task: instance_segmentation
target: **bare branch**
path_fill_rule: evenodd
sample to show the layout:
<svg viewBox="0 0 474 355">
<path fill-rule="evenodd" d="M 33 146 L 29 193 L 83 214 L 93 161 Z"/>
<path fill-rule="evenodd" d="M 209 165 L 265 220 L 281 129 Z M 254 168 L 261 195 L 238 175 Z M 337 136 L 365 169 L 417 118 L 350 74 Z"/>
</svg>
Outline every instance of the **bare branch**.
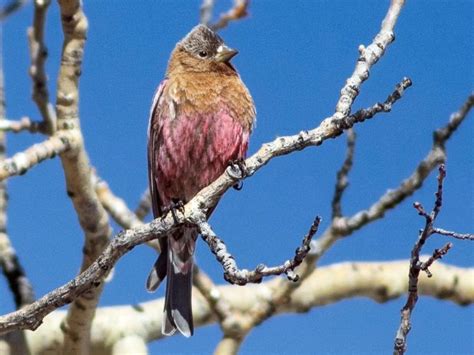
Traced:
<svg viewBox="0 0 474 355">
<path fill-rule="evenodd" d="M 18 311 L 0 318 L 0 334 L 16 329 L 27 329 L 34 330 L 41 325 L 42 319 L 52 311 L 62 306 L 70 303 L 79 297 L 95 289 L 100 288 L 105 277 L 120 257 L 132 249 L 137 245 L 144 243 L 155 238 L 162 237 L 184 222 L 184 217 L 178 213 L 176 219 L 169 214 L 165 218 L 161 218 L 149 223 L 131 230 L 123 231 L 116 236 L 106 247 L 100 256 L 92 262 L 90 266 L 79 275 L 69 282 L 44 296 L 32 304 L 25 307 Z"/>
<path fill-rule="evenodd" d="M 200 22 L 203 24 L 208 25 L 212 18 L 212 16 L 215 0 L 203 0 L 200 9 Z"/>
<path fill-rule="evenodd" d="M 294 258 L 286 261 L 281 265 L 272 267 L 268 267 L 263 264 L 258 265 L 255 269 L 250 271 L 246 269 L 239 270 L 233 256 L 228 252 L 224 242 L 217 237 L 207 222 L 199 222 L 198 227 L 203 239 L 209 246 L 213 254 L 215 254 L 217 259 L 222 265 L 224 269 L 224 279 L 232 284 L 243 285 L 250 283 L 260 283 L 264 277 L 268 276 L 286 274 L 289 280 L 296 282 L 300 277 L 294 273 L 294 269 L 299 266 L 306 256 L 310 251 L 310 244 L 313 237 L 318 229 L 321 219 L 318 215 L 315 219 L 307 235 L 303 238 L 302 245 L 296 250 Z"/>
<path fill-rule="evenodd" d="M 466 101 L 460 109 L 456 112 L 451 115 L 449 122 L 445 127 L 439 129 L 434 132 L 434 144 L 444 149 L 445 144 L 463 121 L 467 116 L 474 105 L 474 93 L 471 93 L 468 97 Z"/>
<path fill-rule="evenodd" d="M 236 169 L 231 165 L 224 174 L 207 187 L 201 190 L 193 201 L 197 208 L 201 208 L 206 211 L 216 205 L 221 196 L 238 181 L 253 175 L 258 170 L 264 166 L 274 158 L 292 153 L 310 146 L 318 146 L 328 139 L 337 137 L 346 130 L 351 128 L 357 123 L 365 121 L 368 117 L 361 115 L 354 115 L 341 119 L 337 119 L 336 114 L 323 120 L 318 127 L 308 131 L 301 131 L 298 135 L 277 137 L 274 141 L 265 144 L 253 155 L 247 159 L 242 169 Z"/>
<path fill-rule="evenodd" d="M 421 187 L 422 184 L 432 170 L 445 160 L 445 143 L 450 138 L 452 133 L 458 128 L 460 124 L 467 116 L 474 104 L 474 95 L 470 95 L 459 111 L 451 116 L 450 122 L 444 127 L 436 131 L 434 135 L 433 145 L 427 156 L 420 162 L 413 173 L 406 179 L 401 184 L 396 190 L 389 190 L 376 202 L 367 209 L 359 212 L 350 217 L 338 220 L 336 228 L 339 235 L 349 235 L 354 231 L 375 220 L 383 217 L 388 210 L 392 209 Z M 328 241 L 323 242 L 325 245 Z"/>
<path fill-rule="evenodd" d="M 145 340 L 141 337 L 135 334 L 127 335 L 124 332 L 124 336 L 114 343 L 111 350 L 111 354 L 114 355 L 132 354 L 137 355 L 148 355 L 149 353 L 146 344 Z"/>
<path fill-rule="evenodd" d="M 418 298 L 418 284 L 420 272 L 425 271 L 428 277 L 432 277 L 429 267 L 437 260 L 442 258 L 448 251 L 452 247 L 452 243 L 448 243 L 440 249 L 436 249 L 428 260 L 424 262 L 420 262 L 420 254 L 423 246 L 431 235 L 435 233 L 433 225 L 441 209 L 443 200 L 443 184 L 446 174 L 445 166 L 442 163 L 439 167 L 438 184 L 434 206 L 430 214 L 425 211 L 419 202 L 414 203 L 414 208 L 419 212 L 417 213 L 425 218 L 425 227 L 420 231 L 419 236 L 411 252 L 408 287 L 408 297 L 406 303 L 401 311 L 401 321 L 396 336 L 394 344 L 394 355 L 400 355 L 405 353 L 407 346 L 407 336 L 411 329 L 411 315 L 416 305 Z"/>
<path fill-rule="evenodd" d="M 439 228 L 433 228 L 433 233 L 440 234 L 440 235 L 449 236 L 457 239 L 466 240 L 474 240 L 474 234 L 463 234 L 451 231 L 449 231 Z"/>
<path fill-rule="evenodd" d="M 8 202 L 7 183 L 3 179 L 0 183 L 0 267 L 7 280 L 10 289 L 13 295 L 14 301 L 17 309 L 33 302 L 35 298 L 33 288 L 22 267 L 7 233 L 7 208 Z M 24 334 L 18 330 L 0 338 L 0 353 L 8 354 L 13 352 L 20 353 L 28 353 L 28 349 Z M 0 124 L 5 122 L 6 111 L 5 88 L 3 65 L 3 45 L 1 27 L 0 29 Z M 6 133 L 0 130 L 0 161 L 4 161 L 6 157 Z"/>
<path fill-rule="evenodd" d="M 2 231 L 0 234 L 0 263 L 3 273 L 6 278 L 11 291 L 13 294 L 16 306 L 20 308 L 33 302 L 35 298 L 33 288 L 23 269 L 6 233 Z"/>
<path fill-rule="evenodd" d="M 9 120 L 3 119 L 5 120 L 0 121 L 0 131 L 10 131 L 14 133 L 18 133 L 22 131 L 28 131 L 32 133 L 42 132 L 43 128 L 43 122 L 31 121 L 29 117 L 24 117 L 17 121 Z"/>
<path fill-rule="evenodd" d="M 136 209 L 135 208 L 135 213 L 139 220 L 143 221 L 150 211 L 151 209 L 151 198 L 150 193 L 148 187 L 143 193 L 141 197 L 138 205 Z"/>
<path fill-rule="evenodd" d="M 380 303 L 384 303 L 406 294 L 407 290 L 406 276 L 409 260 L 386 262 L 349 262 L 334 264 L 316 269 L 311 274 L 284 304 L 277 305 L 276 314 L 302 313 L 316 307 L 320 307 L 356 297 L 365 297 Z M 133 305 L 121 305 L 109 307 L 101 307 L 97 310 L 92 327 L 91 353 L 104 352 L 104 346 L 108 349 L 120 338 L 129 334 L 138 334 L 147 342 L 163 338 L 161 331 L 161 317 L 156 317 L 163 311 L 164 299 L 160 299 Z M 474 274 L 474 268 L 462 268 L 438 262 L 432 268 L 437 277 L 429 278 L 422 274 L 419 280 L 419 294 L 465 306 L 474 303 L 474 285 L 472 281 Z M 230 306 L 233 311 L 243 316 L 249 315 L 255 305 L 270 297 L 277 278 L 257 285 L 253 284 L 243 287 L 228 285 L 217 285 L 217 290 Z M 58 353 L 62 351 L 63 337 L 58 328 L 66 312 L 59 309 L 44 319 L 44 324 L 33 332 L 25 332 L 32 354 L 50 353 Z M 218 321 L 207 301 L 199 293 L 195 291 L 193 299 L 193 316 L 196 328 Z M 3 328 L 5 318 L 1 316 L 0 323 Z M 46 337 L 51 341 L 45 342 Z M 107 338 L 107 344 L 103 343 Z"/>
<path fill-rule="evenodd" d="M 58 0 L 64 37 L 61 58 L 61 63 L 57 83 L 56 111 L 58 135 L 62 132 L 71 131 L 77 135 L 79 144 L 65 154 L 60 155 L 66 181 L 67 191 L 72 201 L 85 235 L 81 271 L 85 270 L 97 259 L 108 243 L 112 230 L 109 224 L 107 213 L 98 199 L 92 179 L 91 168 L 88 156 L 84 146 L 79 119 L 79 80 L 88 24 L 87 20 L 82 9 L 82 0 Z M 61 327 L 65 337 L 64 354 L 85 353 L 89 347 L 91 325 L 102 289 L 102 284 L 97 287 L 92 287 L 74 296 L 77 297 L 69 309 L 67 317 Z"/>
<path fill-rule="evenodd" d="M 10 157 L 0 162 L 0 181 L 12 176 L 18 175 L 22 175 L 30 169 L 46 159 L 50 159 L 56 156 L 72 149 L 77 144 L 78 138 L 75 132 L 65 131 L 49 138 L 45 141 L 34 145 L 22 152 L 17 153 Z"/>
<path fill-rule="evenodd" d="M 234 0 L 234 4 L 232 8 L 227 12 L 221 15 L 219 19 L 216 23 L 208 26 L 215 31 L 225 28 L 232 21 L 236 21 L 246 17 L 248 14 L 248 8 L 250 4 L 250 0 Z"/>
<path fill-rule="evenodd" d="M 435 261 L 440 259 L 445 255 L 446 255 L 450 248 L 452 248 L 453 244 L 452 243 L 448 243 L 443 246 L 443 247 L 439 249 L 435 249 L 432 255 L 429 259 L 419 265 L 419 268 L 423 271 L 425 271 L 428 277 L 432 277 L 433 276 L 429 269 L 429 268 Z"/>
<path fill-rule="evenodd" d="M 361 85 L 368 79 L 371 67 L 382 57 L 387 47 L 394 41 L 395 37 L 393 31 L 397 21 L 405 0 L 392 0 L 387 13 L 382 23 L 381 29 L 372 42 L 367 48 L 362 45 L 359 46 L 359 57 L 354 71 L 350 78 L 348 78 L 345 85 L 341 91 L 341 95 L 336 106 L 336 114 L 338 118 L 343 118 L 349 116 L 351 112 L 351 108 L 354 101 L 359 94 Z"/>
<path fill-rule="evenodd" d="M 27 0 L 12 0 L 6 5 L 0 9 L 0 21 L 3 21 L 20 9 L 29 1 Z"/>
<path fill-rule="evenodd" d="M 29 72 L 33 82 L 32 97 L 36 104 L 43 118 L 40 128 L 40 132 L 51 135 L 56 131 L 56 113 L 53 106 L 49 101 L 49 94 L 47 86 L 47 77 L 45 71 L 45 62 L 48 54 L 46 46 L 44 42 L 44 32 L 47 10 L 50 4 L 50 0 L 34 0 L 34 13 L 33 26 L 28 29 L 28 35 L 31 63 Z"/>
<path fill-rule="evenodd" d="M 218 343 L 214 352 L 215 355 L 231 355 L 238 354 L 239 349 L 244 339 L 241 337 L 237 336 L 233 334 L 228 334 L 230 335 L 225 334 L 222 340 Z"/>
<path fill-rule="evenodd" d="M 6 226 L 0 226 L 1 230 L 0 235 L 0 263 L 3 273 L 7 280 L 10 289 L 13 294 L 15 303 L 17 309 L 34 302 L 35 298 L 34 291 L 31 283 L 27 277 L 24 270 L 6 233 Z M 0 184 L 4 184 L 4 182 L 0 183 Z"/>
<path fill-rule="evenodd" d="M 337 174 L 337 177 L 335 190 L 332 203 L 332 219 L 342 216 L 342 212 L 341 201 L 343 194 L 348 185 L 348 174 L 352 168 L 355 145 L 356 135 L 354 129 L 348 129 L 347 132 L 347 144 L 346 157 L 340 169 Z"/>
<path fill-rule="evenodd" d="M 396 85 L 395 89 L 387 98 L 383 103 L 378 102 L 369 108 L 359 110 L 354 114 L 349 116 L 345 119 L 341 119 L 340 125 L 345 125 L 345 120 L 353 120 L 356 122 L 361 122 L 365 120 L 371 118 L 378 113 L 384 112 L 386 113 L 391 111 L 393 104 L 401 98 L 405 90 L 410 87 L 412 83 L 411 79 L 405 77 L 401 82 Z"/>
<path fill-rule="evenodd" d="M 94 176 L 94 180 L 96 180 L 96 192 L 99 199 L 102 204 L 106 210 L 110 215 L 118 224 L 124 228 L 128 229 L 137 227 L 143 224 L 141 220 L 137 216 L 137 215 L 128 208 L 124 200 L 114 195 L 105 181 L 95 175 Z"/>
</svg>

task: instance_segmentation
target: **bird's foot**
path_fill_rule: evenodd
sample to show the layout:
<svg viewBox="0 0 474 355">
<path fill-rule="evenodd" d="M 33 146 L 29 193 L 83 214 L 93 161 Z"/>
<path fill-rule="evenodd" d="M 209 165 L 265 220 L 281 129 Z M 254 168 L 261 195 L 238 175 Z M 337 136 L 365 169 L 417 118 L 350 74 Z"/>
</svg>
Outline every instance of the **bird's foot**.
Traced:
<svg viewBox="0 0 474 355">
<path fill-rule="evenodd" d="M 182 200 L 176 199 L 172 199 L 170 205 L 164 208 L 163 207 L 162 218 L 164 218 L 170 212 L 171 212 L 173 219 L 177 224 L 178 220 L 176 212 L 178 211 L 184 214 L 184 204 Z"/>
<path fill-rule="evenodd" d="M 229 168 L 228 172 L 230 176 L 234 179 L 239 181 L 232 187 L 236 190 L 239 191 L 241 190 L 243 186 L 243 182 L 240 180 L 243 179 L 246 175 L 246 167 L 245 160 L 241 159 L 237 159 L 229 162 Z"/>
</svg>

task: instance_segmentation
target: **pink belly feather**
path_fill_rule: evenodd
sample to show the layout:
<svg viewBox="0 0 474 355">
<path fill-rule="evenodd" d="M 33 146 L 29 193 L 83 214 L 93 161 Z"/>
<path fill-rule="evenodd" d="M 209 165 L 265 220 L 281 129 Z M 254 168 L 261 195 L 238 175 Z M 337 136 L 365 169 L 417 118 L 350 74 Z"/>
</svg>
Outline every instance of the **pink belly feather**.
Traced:
<svg viewBox="0 0 474 355">
<path fill-rule="evenodd" d="M 177 199 L 187 202 L 200 190 L 211 183 L 224 172 L 230 161 L 245 158 L 248 146 L 249 132 L 243 128 L 242 124 L 231 117 L 226 109 L 221 109 L 215 113 L 196 115 L 192 117 L 184 117 L 180 115 L 173 119 L 166 117 L 162 123 L 161 135 L 157 165 L 158 175 L 157 187 L 164 206 L 169 205 L 172 199 Z"/>
</svg>

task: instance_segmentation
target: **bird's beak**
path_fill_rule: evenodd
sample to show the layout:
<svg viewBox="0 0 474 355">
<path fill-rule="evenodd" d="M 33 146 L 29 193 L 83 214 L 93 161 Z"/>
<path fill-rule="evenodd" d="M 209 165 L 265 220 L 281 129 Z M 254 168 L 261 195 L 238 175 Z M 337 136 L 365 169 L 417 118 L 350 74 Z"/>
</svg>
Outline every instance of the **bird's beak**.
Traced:
<svg viewBox="0 0 474 355">
<path fill-rule="evenodd" d="M 223 44 L 218 47 L 217 52 L 215 56 L 215 60 L 219 62 L 229 62 L 231 58 L 238 54 L 238 51 L 234 49 L 230 48 Z"/>
</svg>

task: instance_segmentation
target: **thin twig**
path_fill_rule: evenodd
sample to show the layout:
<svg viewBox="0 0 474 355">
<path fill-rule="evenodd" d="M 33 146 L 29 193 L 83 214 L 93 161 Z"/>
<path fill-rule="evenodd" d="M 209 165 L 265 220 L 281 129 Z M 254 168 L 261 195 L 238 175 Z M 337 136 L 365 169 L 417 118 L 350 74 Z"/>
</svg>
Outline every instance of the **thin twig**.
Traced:
<svg viewBox="0 0 474 355">
<path fill-rule="evenodd" d="M 6 5 L 2 8 L 0 10 L 0 21 L 3 21 L 20 9 L 29 1 L 27 0 L 12 0 Z"/>
<path fill-rule="evenodd" d="M 200 23 L 205 24 L 203 25 L 208 25 L 212 18 L 212 16 L 215 0 L 203 0 L 200 9 Z"/>
<path fill-rule="evenodd" d="M 474 234 L 468 234 L 470 233 L 463 234 L 451 231 L 449 231 L 439 228 L 433 228 L 433 233 L 440 234 L 440 235 L 449 236 L 457 239 L 464 240 L 474 240 Z"/>
<path fill-rule="evenodd" d="M 14 133 L 18 133 L 22 131 L 28 131 L 31 133 L 43 132 L 43 122 L 32 121 L 29 117 L 24 117 L 17 121 L 13 120 L 4 120 L 0 121 L 0 131 L 10 131 Z"/>
<path fill-rule="evenodd" d="M 215 31 L 225 28 L 231 21 L 236 21 L 246 17 L 248 14 L 248 8 L 250 4 L 250 0 L 234 0 L 233 7 L 225 13 L 221 15 L 217 22 L 209 26 L 209 27 Z"/>
<path fill-rule="evenodd" d="M 348 129 L 346 135 L 347 133 L 347 144 L 346 157 L 340 169 L 337 173 L 336 185 L 332 203 L 332 219 L 342 216 L 342 212 L 341 201 L 343 194 L 348 185 L 348 174 L 352 168 L 356 137 L 354 129 Z"/>
<path fill-rule="evenodd" d="M 135 208 L 135 213 L 138 219 L 142 221 L 145 219 L 145 218 L 150 212 L 152 206 L 150 193 L 148 187 L 143 193 L 141 196 L 139 203 L 136 209 Z"/>
<path fill-rule="evenodd" d="M 435 249 L 432 255 L 430 258 L 420 264 L 419 267 L 422 271 L 426 272 L 427 276 L 430 278 L 433 276 L 429 269 L 429 268 L 435 261 L 440 259 L 452 248 L 453 244 L 449 242 L 439 249 Z"/>
<path fill-rule="evenodd" d="M 368 119 L 373 118 L 376 114 L 381 113 L 386 113 L 391 111 L 393 104 L 397 102 L 402 96 L 405 90 L 411 86 L 412 82 L 410 78 L 404 77 L 401 82 L 397 84 L 394 90 L 387 98 L 383 103 L 379 102 L 368 108 L 358 110 L 357 112 L 351 115 L 342 118 L 338 121 L 338 125 L 341 125 L 341 127 L 347 129 L 353 126 L 354 122 L 362 122 Z"/>
<path fill-rule="evenodd" d="M 50 0 L 34 0 L 34 11 L 33 26 L 28 29 L 28 35 L 31 63 L 29 72 L 33 82 L 32 97 L 36 104 L 42 116 L 43 120 L 40 126 L 40 131 L 51 136 L 56 130 L 56 113 L 53 106 L 49 100 L 49 94 L 47 84 L 47 78 L 45 70 L 45 63 L 48 52 L 44 40 L 44 33 L 47 10 L 50 4 Z"/>
</svg>

